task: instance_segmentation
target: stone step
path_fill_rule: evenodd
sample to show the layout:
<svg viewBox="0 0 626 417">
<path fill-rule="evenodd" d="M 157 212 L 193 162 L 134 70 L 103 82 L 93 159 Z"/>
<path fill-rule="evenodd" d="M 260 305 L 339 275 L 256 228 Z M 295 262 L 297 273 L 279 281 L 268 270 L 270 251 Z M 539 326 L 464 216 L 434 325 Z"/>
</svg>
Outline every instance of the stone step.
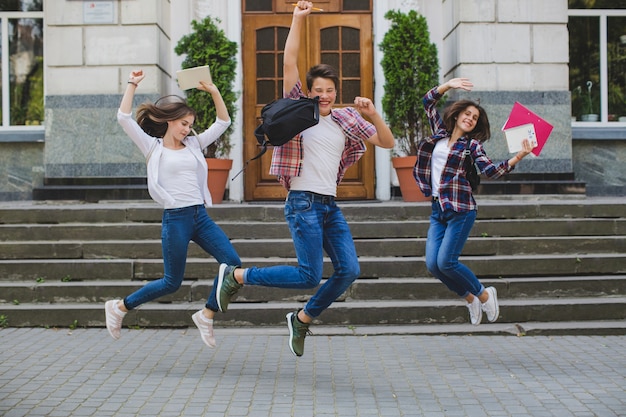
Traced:
<svg viewBox="0 0 626 417">
<path fill-rule="evenodd" d="M 108 258 L 123 259 L 162 259 L 161 240 L 93 240 L 89 241 L 73 240 L 47 241 L 8 241 L 0 242 L 0 260 L 17 259 L 88 259 Z M 626 253 L 626 238 L 622 236 L 573 236 L 559 237 L 469 237 L 462 253 L 467 256 L 480 255 L 557 254 L 572 253 Z M 402 257 L 423 254 L 425 250 L 426 238 L 355 239 L 355 246 L 359 256 L 381 256 Z M 274 257 L 279 255 L 287 258 L 296 256 L 292 240 L 288 238 L 278 239 L 235 239 L 231 240 L 240 257 Z M 189 246 L 188 256 L 194 258 L 208 256 L 199 246 L 192 242 Z"/>
<path fill-rule="evenodd" d="M 0 202 L 0 224 L 53 224 L 83 222 L 88 223 L 140 222 L 157 223 L 161 221 L 162 209 L 152 202 L 131 202 L 119 203 L 105 202 L 94 204 L 70 202 L 62 203 Z M 478 208 L 478 219 L 555 219 L 599 218 L 612 219 L 623 218 L 626 211 L 626 200 L 611 198 L 584 198 L 569 199 L 564 196 L 554 196 L 549 199 L 541 199 L 534 197 L 527 199 L 520 198 L 484 199 L 477 195 Z M 379 222 L 387 220 L 427 220 L 431 210 L 431 203 L 407 203 L 395 201 L 385 202 L 338 202 L 348 222 L 374 220 Z M 271 221 L 284 222 L 283 204 L 277 203 L 241 204 L 225 203 L 208 208 L 209 215 L 217 221 Z"/>
<path fill-rule="evenodd" d="M 483 278 L 494 277 L 524 276 L 528 277 L 550 275 L 554 276 L 613 275 L 626 273 L 626 253 L 601 254 L 566 254 L 499 256 L 462 256 L 461 261 L 465 264 L 478 276 Z M 72 280 L 83 281 L 133 279 L 139 280 L 160 278 L 163 273 L 162 259 L 90 259 L 58 260 L 54 259 L 34 260 L 0 260 L 0 275 L 3 281 L 38 280 L 44 279 L 50 281 Z M 361 276 L 367 278 L 428 276 L 423 257 L 379 257 L 363 256 L 359 258 L 361 269 Z M 217 273 L 218 265 L 213 258 L 188 258 L 185 277 L 191 279 L 212 279 Z M 296 258 L 242 258 L 243 266 L 257 266 L 262 267 L 280 264 L 297 265 Z M 325 259 L 323 273 L 327 278 L 332 272 L 332 266 L 329 259 Z"/>
<path fill-rule="evenodd" d="M 140 281 L 117 280 L 119 281 L 75 282 L 43 282 L 21 281 L 0 283 L 0 303 L 39 303 L 44 308 L 47 303 L 103 303 L 108 299 L 120 298 L 133 292 L 143 286 L 146 282 Z M 500 298 L 511 299 L 540 298 L 626 296 L 626 275 L 610 276 L 560 277 L 512 277 L 505 279 L 486 278 L 480 281 L 486 286 L 496 286 Z M 421 300 L 450 299 L 455 297 L 438 279 L 425 277 L 413 278 L 382 278 L 372 279 L 360 278 L 342 295 L 341 300 Z M 317 289 L 286 289 L 255 286 L 244 286 L 233 299 L 233 303 L 292 301 L 304 302 L 312 296 Z M 213 280 L 185 280 L 179 290 L 175 293 L 159 299 L 159 302 L 204 302 L 212 290 Z"/>
<path fill-rule="evenodd" d="M 105 240 L 131 240 L 160 239 L 161 223 L 123 222 L 107 222 L 95 223 L 75 222 L 56 224 L 0 224 L 0 241 Z M 595 219 L 503 219 L 477 220 L 470 236 L 493 237 L 577 236 L 626 236 L 626 218 L 612 219 L 607 218 Z M 429 226 L 428 220 L 373 220 L 369 221 L 352 221 L 350 227 L 354 238 L 385 238 L 389 237 L 402 238 L 425 237 Z M 271 239 L 290 238 L 289 230 L 284 221 L 263 222 L 242 220 L 237 222 L 221 221 L 217 222 L 227 235 L 232 239 Z"/>
<path fill-rule="evenodd" d="M 448 324 L 468 322 L 468 311 L 462 300 L 377 300 L 373 301 L 338 301 L 325 311 L 318 322 L 325 325 L 344 326 L 401 325 L 408 324 Z M 500 312 L 499 323 L 520 323 L 536 321 L 547 322 L 599 320 L 626 320 L 626 297 L 591 297 L 592 298 L 524 299 L 500 299 Z M 0 313 L 10 327 L 29 327 L 33 326 L 62 327 L 74 326 L 101 327 L 105 326 L 103 304 L 86 303 L 76 304 L 48 304 L 44 305 L 24 303 L 16 305 L 0 303 Z M 219 314 L 216 318 L 220 325 L 230 327 L 263 326 L 279 326 L 284 324 L 286 313 L 302 307 L 301 302 L 272 302 L 268 303 L 233 303 L 226 314 Z M 189 327 L 191 315 L 201 307 L 203 303 L 147 303 L 127 315 L 123 326 L 134 327 Z"/>
</svg>

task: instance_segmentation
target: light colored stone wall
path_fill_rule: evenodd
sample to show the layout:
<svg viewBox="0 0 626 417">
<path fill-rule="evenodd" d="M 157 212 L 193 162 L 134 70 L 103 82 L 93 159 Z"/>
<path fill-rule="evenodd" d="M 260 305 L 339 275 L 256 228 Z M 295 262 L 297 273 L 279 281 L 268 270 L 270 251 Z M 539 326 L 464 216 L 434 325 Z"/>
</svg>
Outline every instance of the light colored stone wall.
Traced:
<svg viewBox="0 0 626 417">
<path fill-rule="evenodd" d="M 567 0 L 552 0 L 548 2 L 541 0 L 443 0 L 443 52 L 442 71 L 445 79 L 460 77 L 470 78 L 474 84 L 474 90 L 470 93 L 454 91 L 449 94 L 451 99 L 464 98 L 479 100 L 488 113 L 492 129 L 492 139 L 484 145 L 490 157 L 495 160 L 506 159 L 510 157 L 501 128 L 504 124 L 515 101 L 519 102 L 550 122 L 555 127 L 539 158 L 527 158 L 517 167 L 516 172 L 540 172 L 563 173 L 572 172 L 572 146 L 570 116 L 570 100 L 568 88 L 568 59 Z"/>
<path fill-rule="evenodd" d="M 47 38 L 45 43 L 46 49 L 46 143 L 44 153 L 45 175 L 49 177 L 130 176 L 143 176 L 145 171 L 143 158 L 116 123 L 116 113 L 130 70 L 142 68 L 147 75 L 137 92 L 136 103 L 168 93 L 171 85 L 172 54 L 170 1 L 166 0 L 113 1 L 113 22 L 104 24 L 85 24 L 83 9 L 84 1 L 56 1 L 44 8 Z"/>
</svg>

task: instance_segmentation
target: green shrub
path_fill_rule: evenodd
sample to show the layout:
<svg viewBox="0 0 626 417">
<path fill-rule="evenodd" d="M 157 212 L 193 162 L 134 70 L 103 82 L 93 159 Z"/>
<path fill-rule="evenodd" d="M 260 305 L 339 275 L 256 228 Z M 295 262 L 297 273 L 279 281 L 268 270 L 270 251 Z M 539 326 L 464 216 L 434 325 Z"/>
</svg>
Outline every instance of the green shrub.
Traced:
<svg viewBox="0 0 626 417">
<path fill-rule="evenodd" d="M 396 140 L 401 155 L 416 155 L 418 142 L 430 134 L 430 127 L 425 113 L 423 109 L 422 98 L 429 90 L 437 85 L 439 80 L 438 75 L 439 67 L 436 44 L 430 42 L 430 37 L 426 19 L 414 10 L 404 13 L 399 11 L 389 10 L 384 17 L 392 22 L 391 26 L 384 36 L 379 46 L 384 55 L 381 64 L 385 78 L 384 93 L 382 104 L 386 119 Z"/>
<path fill-rule="evenodd" d="M 207 65 L 209 65 L 213 82 L 218 88 L 225 102 L 230 116 L 233 123 L 220 139 L 205 150 L 205 157 L 228 157 L 231 148 L 230 137 L 232 133 L 236 112 L 235 103 L 239 95 L 233 90 L 237 60 L 237 44 L 227 38 L 223 30 L 218 27 L 219 19 L 208 16 L 199 22 L 194 19 L 191 23 L 193 32 L 182 37 L 174 49 L 178 55 L 187 54 L 182 64 L 183 69 Z M 196 131 L 201 132 L 212 124 L 216 117 L 216 110 L 210 95 L 203 91 L 195 89 L 187 90 L 187 100 L 189 105 L 197 111 L 198 117 L 194 124 Z"/>
</svg>

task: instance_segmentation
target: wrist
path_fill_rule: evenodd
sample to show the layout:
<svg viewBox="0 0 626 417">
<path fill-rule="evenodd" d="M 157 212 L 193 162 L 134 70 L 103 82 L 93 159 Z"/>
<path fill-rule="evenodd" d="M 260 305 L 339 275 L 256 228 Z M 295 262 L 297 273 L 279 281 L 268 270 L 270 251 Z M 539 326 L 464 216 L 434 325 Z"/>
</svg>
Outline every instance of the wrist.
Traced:
<svg viewBox="0 0 626 417">
<path fill-rule="evenodd" d="M 134 82 L 130 80 L 129 81 L 128 79 L 127 84 L 131 84 L 135 86 L 136 87 L 138 87 L 138 83 L 136 82 Z"/>
</svg>

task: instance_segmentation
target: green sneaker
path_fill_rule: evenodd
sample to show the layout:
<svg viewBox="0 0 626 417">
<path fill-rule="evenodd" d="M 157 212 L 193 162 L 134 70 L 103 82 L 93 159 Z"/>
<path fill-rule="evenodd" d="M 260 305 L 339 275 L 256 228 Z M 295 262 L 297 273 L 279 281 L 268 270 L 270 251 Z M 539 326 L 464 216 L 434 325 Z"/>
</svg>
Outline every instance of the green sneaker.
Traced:
<svg viewBox="0 0 626 417">
<path fill-rule="evenodd" d="M 304 351 L 304 341 L 307 334 L 310 334 L 309 327 L 309 323 L 303 323 L 297 319 L 298 310 L 294 312 L 291 312 L 286 315 L 286 319 L 289 330 L 289 347 L 293 354 L 297 356 L 302 356 Z"/>
<path fill-rule="evenodd" d="M 217 282 L 216 295 L 218 305 L 220 312 L 226 312 L 230 301 L 232 297 L 243 285 L 237 282 L 234 277 L 234 272 L 237 267 L 224 264 L 221 264 L 219 270 Z"/>
</svg>

